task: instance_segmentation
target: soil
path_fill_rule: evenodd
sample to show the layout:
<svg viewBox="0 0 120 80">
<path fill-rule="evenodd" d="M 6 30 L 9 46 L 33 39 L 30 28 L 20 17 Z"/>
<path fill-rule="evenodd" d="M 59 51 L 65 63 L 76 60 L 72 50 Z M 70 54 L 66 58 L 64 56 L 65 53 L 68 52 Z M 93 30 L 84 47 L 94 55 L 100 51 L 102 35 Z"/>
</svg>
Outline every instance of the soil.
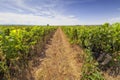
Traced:
<svg viewBox="0 0 120 80">
<path fill-rule="evenodd" d="M 46 48 L 45 53 L 43 53 L 45 56 L 46 57 L 42 59 L 40 58 L 41 63 L 38 67 L 34 68 L 33 72 L 32 72 L 35 79 L 36 80 L 80 80 L 81 74 L 82 60 L 77 57 L 84 53 L 83 52 L 78 46 L 71 46 L 67 38 L 61 29 L 62 28 L 58 28 L 53 37 L 49 43 L 50 44 L 46 44 Z"/>
<path fill-rule="evenodd" d="M 110 76 L 109 77 L 108 73 L 104 73 L 105 80 L 120 80 L 120 75 L 116 77 Z"/>
</svg>

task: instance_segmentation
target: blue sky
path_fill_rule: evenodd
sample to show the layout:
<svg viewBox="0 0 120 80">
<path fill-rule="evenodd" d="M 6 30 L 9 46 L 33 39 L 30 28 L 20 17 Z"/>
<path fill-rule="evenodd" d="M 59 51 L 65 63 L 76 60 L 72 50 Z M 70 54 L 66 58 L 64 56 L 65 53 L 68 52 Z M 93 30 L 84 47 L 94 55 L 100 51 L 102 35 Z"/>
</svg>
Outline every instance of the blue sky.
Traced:
<svg viewBox="0 0 120 80">
<path fill-rule="evenodd" d="M 83 24 L 81 25 L 88 24 L 102 24 L 106 22 L 112 23 L 116 22 L 120 22 L 120 0 L 0 0 L 0 24 L 26 24 L 43 25 L 49 24 L 54 25 L 74 25 Z"/>
</svg>

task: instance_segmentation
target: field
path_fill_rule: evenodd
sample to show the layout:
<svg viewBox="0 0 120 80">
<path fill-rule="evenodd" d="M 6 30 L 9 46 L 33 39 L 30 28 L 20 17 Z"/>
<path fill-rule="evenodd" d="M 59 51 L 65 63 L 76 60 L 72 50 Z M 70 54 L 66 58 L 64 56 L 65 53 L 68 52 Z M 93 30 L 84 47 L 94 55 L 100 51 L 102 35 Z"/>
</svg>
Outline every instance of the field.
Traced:
<svg viewBox="0 0 120 80">
<path fill-rule="evenodd" d="M 0 26 L 0 80 L 111 80 L 120 80 L 120 23 L 117 23 L 110 25 L 106 22 L 105 24 L 97 26 L 88 26 L 56 26 L 4 26 Z"/>
</svg>

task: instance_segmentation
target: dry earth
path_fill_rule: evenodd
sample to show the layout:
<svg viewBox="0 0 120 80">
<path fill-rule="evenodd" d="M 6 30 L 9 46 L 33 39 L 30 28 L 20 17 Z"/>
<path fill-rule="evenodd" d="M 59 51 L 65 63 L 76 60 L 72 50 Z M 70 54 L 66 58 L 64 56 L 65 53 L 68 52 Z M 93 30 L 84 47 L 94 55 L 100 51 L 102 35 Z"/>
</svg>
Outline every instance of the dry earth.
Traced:
<svg viewBox="0 0 120 80">
<path fill-rule="evenodd" d="M 83 52 L 79 47 L 75 46 L 74 47 L 70 45 L 69 41 L 68 40 L 65 35 L 61 29 L 62 28 L 58 28 L 53 37 L 51 40 L 50 44 L 47 44 L 46 47 L 47 48 L 45 52 L 46 57 L 42 60 L 41 64 L 35 69 L 34 68 L 33 75 L 34 73 L 35 80 L 80 80 L 81 71 L 82 63 L 82 59 L 81 61 L 78 57 L 78 55 L 83 54 Z"/>
</svg>

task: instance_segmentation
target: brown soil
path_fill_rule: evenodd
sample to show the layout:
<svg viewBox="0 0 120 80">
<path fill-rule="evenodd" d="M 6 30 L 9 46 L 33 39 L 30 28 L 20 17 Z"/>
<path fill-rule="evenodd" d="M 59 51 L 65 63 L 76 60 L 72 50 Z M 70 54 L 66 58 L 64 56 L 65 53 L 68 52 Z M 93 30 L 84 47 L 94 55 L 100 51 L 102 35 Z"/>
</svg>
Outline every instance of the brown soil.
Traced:
<svg viewBox="0 0 120 80">
<path fill-rule="evenodd" d="M 82 60 L 79 58 L 78 57 L 83 53 L 81 49 L 79 47 L 75 46 L 71 46 L 68 40 L 65 35 L 61 29 L 62 28 L 58 28 L 53 37 L 51 40 L 50 44 L 47 44 L 46 47 L 45 53 L 46 57 L 42 59 L 39 59 L 43 61 L 41 63 L 38 67 L 34 68 L 33 75 L 35 79 L 36 80 L 80 80 L 81 74 Z"/>
<path fill-rule="evenodd" d="M 110 76 L 106 73 L 104 73 L 105 80 L 120 80 L 120 76 L 114 77 Z"/>
</svg>

